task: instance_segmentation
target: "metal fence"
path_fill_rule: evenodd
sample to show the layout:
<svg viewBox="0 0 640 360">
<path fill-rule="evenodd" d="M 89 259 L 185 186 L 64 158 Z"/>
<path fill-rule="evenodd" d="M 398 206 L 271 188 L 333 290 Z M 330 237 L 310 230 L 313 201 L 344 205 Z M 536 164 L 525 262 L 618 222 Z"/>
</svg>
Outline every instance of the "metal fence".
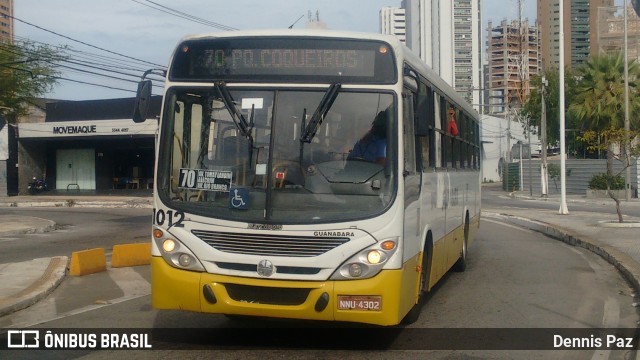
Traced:
<svg viewBox="0 0 640 360">
<path fill-rule="evenodd" d="M 503 176 L 503 189 L 509 191 L 522 191 L 529 193 L 533 196 L 538 196 L 542 194 L 541 189 L 541 161 L 537 159 L 535 160 L 523 160 L 521 164 L 517 162 L 510 163 Z M 606 159 L 568 159 L 566 162 L 566 194 L 585 195 L 590 181 L 594 174 L 606 173 Z M 638 172 L 638 161 L 631 168 L 631 184 L 634 196 L 636 194 L 640 180 Z M 560 178 L 558 174 L 557 180 L 549 176 L 548 183 L 548 195 L 560 194 Z M 623 164 L 619 161 L 614 161 L 614 173 L 621 173 L 620 175 L 624 177 Z M 560 160 L 549 160 L 548 165 L 560 167 Z M 522 179 L 522 186 L 519 185 Z"/>
</svg>

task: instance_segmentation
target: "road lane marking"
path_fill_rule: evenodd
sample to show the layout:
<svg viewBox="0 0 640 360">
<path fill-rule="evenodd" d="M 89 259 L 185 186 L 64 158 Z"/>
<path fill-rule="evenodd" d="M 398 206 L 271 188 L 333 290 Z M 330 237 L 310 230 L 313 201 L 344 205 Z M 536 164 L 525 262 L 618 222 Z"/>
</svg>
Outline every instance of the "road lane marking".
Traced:
<svg viewBox="0 0 640 360">
<path fill-rule="evenodd" d="M 507 227 L 514 229 L 516 229 L 526 233 L 532 234 L 535 232 L 534 231 L 527 229 L 514 225 L 503 222 L 499 220 L 494 219 L 490 219 L 486 217 L 483 217 L 481 221 L 484 222 L 488 222 Z"/>
<path fill-rule="evenodd" d="M 144 296 L 150 294 L 150 283 L 131 267 L 125 267 L 121 268 L 113 268 L 109 269 L 108 274 L 111 278 L 118 286 L 123 291 L 124 295 L 122 298 L 127 298 Z"/>
</svg>

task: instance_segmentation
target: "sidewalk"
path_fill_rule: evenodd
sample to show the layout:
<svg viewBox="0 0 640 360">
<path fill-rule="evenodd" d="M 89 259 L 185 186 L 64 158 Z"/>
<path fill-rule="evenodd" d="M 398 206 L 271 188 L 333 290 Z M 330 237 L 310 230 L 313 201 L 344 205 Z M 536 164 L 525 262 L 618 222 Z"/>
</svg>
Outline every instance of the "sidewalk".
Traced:
<svg viewBox="0 0 640 360">
<path fill-rule="evenodd" d="M 152 195 L 151 191 L 140 190 L 138 191 L 116 191 L 109 192 L 81 191 L 52 191 L 34 195 L 20 195 L 16 196 L 0 197 L 0 208 L 7 207 L 113 207 L 146 208 L 152 208 Z"/>
<path fill-rule="evenodd" d="M 599 222 L 605 220 L 617 220 L 616 215 L 572 210 L 572 206 L 583 205 L 599 208 L 614 209 L 613 201 L 605 199 L 589 199 L 579 196 L 569 196 L 567 200 L 569 211 L 568 216 L 559 214 L 559 197 L 552 197 L 545 200 L 530 197 L 522 193 L 508 193 L 497 190 L 497 185 L 493 184 L 482 188 L 493 195 L 505 197 L 509 196 L 535 202 L 545 202 L 558 205 L 554 210 L 531 209 L 519 202 L 512 206 L 490 207 L 484 204 L 482 217 L 486 219 L 495 219 L 540 232 L 573 245 L 584 247 L 600 255 L 619 269 L 635 289 L 640 294 L 640 227 L 602 227 Z M 48 295 L 64 278 L 68 264 L 68 257 L 38 259 L 18 263 L 0 264 L 0 316 L 25 308 Z M 151 208 L 152 200 L 151 196 L 128 196 L 100 195 L 88 196 L 60 194 L 56 195 L 0 197 L 0 207 L 47 206 L 128 207 L 138 207 Z M 55 229 L 55 223 L 49 220 L 15 215 L 0 215 L 0 238 L 13 236 L 17 234 L 45 232 Z M 631 209 L 633 213 L 640 214 L 640 199 L 634 199 L 623 203 L 623 211 Z M 627 217 L 626 221 L 640 221 L 640 217 Z"/>
</svg>

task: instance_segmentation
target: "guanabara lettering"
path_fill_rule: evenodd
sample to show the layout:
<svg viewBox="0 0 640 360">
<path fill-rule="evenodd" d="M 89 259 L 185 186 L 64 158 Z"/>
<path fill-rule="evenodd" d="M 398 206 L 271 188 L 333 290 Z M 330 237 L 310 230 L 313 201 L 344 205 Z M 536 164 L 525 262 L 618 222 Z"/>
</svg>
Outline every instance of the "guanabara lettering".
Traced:
<svg viewBox="0 0 640 360">
<path fill-rule="evenodd" d="M 316 231 L 315 233 L 314 231 L 314 236 L 321 237 L 353 237 L 355 236 L 354 232 L 344 231 Z"/>
</svg>

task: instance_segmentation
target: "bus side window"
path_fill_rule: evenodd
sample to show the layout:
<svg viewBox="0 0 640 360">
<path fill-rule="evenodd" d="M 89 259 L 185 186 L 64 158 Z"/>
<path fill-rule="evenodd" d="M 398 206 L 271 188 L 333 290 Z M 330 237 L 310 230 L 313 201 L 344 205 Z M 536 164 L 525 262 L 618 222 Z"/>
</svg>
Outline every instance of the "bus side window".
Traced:
<svg viewBox="0 0 640 360">
<path fill-rule="evenodd" d="M 435 122 L 436 116 L 435 114 L 434 93 L 433 89 L 424 82 L 420 82 L 420 86 L 419 103 L 417 109 L 418 113 L 417 117 L 418 125 L 416 132 L 419 136 L 421 154 L 420 158 L 422 171 L 436 166 L 436 154 L 435 147 L 436 131 Z"/>
<path fill-rule="evenodd" d="M 443 167 L 442 138 L 442 124 L 441 103 L 441 96 L 435 92 L 434 101 L 434 112 L 433 110 L 435 127 L 434 132 L 434 136 L 435 140 L 432 149 L 434 153 L 433 158 L 435 159 L 435 163 L 433 165 L 437 168 Z"/>
<path fill-rule="evenodd" d="M 464 168 L 468 167 L 469 162 L 467 159 L 467 152 L 468 148 L 467 143 L 468 145 L 467 138 L 468 134 L 467 129 L 467 115 L 461 111 L 459 119 L 460 137 L 458 144 L 460 148 L 460 168 Z"/>
<path fill-rule="evenodd" d="M 441 97 L 441 105 L 440 109 L 441 117 L 441 128 L 443 133 L 442 138 L 441 151 L 442 149 L 442 159 L 443 161 L 442 166 L 448 168 L 452 168 L 452 138 L 448 132 L 448 126 L 449 116 L 448 112 L 451 105 L 444 97 Z"/>
<path fill-rule="evenodd" d="M 416 170 L 415 132 L 414 131 L 415 114 L 414 110 L 415 104 L 415 94 L 411 91 L 405 88 L 403 95 L 403 124 L 404 146 L 404 171 L 408 174 L 414 174 Z"/>
</svg>

